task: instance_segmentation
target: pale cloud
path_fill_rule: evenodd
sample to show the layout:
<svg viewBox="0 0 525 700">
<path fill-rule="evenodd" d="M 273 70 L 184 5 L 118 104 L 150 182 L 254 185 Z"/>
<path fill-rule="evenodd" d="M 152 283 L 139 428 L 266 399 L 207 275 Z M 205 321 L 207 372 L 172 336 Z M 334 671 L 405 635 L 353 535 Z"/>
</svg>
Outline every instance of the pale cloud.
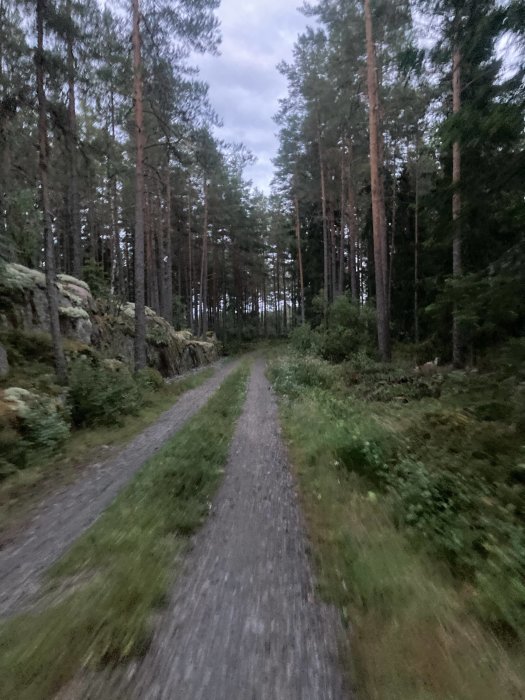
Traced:
<svg viewBox="0 0 525 700">
<path fill-rule="evenodd" d="M 206 55 L 197 57 L 196 61 L 201 71 L 201 77 L 210 84 L 210 100 L 223 122 L 223 128 L 217 130 L 217 136 L 228 141 L 242 141 L 257 158 L 257 163 L 248 169 L 247 176 L 252 178 L 256 186 L 267 190 L 272 176 L 272 160 L 277 150 L 276 127 L 272 118 L 278 108 L 278 100 L 286 95 L 286 82 L 276 69 L 278 62 L 291 58 L 294 43 L 299 33 L 305 29 L 307 21 L 297 8 L 297 0 L 223 0 L 217 14 L 221 21 L 222 42 L 219 56 Z"/>
</svg>

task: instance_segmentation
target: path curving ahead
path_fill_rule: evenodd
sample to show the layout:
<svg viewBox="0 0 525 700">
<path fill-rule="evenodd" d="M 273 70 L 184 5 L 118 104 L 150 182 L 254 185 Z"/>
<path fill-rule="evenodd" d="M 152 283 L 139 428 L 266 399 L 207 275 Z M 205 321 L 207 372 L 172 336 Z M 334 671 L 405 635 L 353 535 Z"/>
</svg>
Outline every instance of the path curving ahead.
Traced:
<svg viewBox="0 0 525 700">
<path fill-rule="evenodd" d="M 316 599 L 304 532 L 294 488 L 279 430 L 276 402 L 264 374 L 264 361 L 257 360 L 251 375 L 245 408 L 237 426 L 223 483 L 217 496 L 211 517 L 194 539 L 168 609 L 164 612 L 150 650 L 133 675 L 124 697 L 145 700 L 340 700 L 347 697 L 338 660 L 338 643 L 341 626 L 336 611 L 322 604 Z"/>
<path fill-rule="evenodd" d="M 79 479 L 44 500 L 27 528 L 23 531 L 6 547 L 0 551 L 0 616 L 10 615 L 22 610 L 39 589 L 41 575 L 100 515 L 150 456 L 204 405 L 225 378 L 238 364 L 234 363 L 219 364 L 213 376 L 198 387 L 181 395 L 173 406 L 161 415 L 159 419 L 131 441 L 120 453 L 103 462 L 89 466 Z"/>
</svg>

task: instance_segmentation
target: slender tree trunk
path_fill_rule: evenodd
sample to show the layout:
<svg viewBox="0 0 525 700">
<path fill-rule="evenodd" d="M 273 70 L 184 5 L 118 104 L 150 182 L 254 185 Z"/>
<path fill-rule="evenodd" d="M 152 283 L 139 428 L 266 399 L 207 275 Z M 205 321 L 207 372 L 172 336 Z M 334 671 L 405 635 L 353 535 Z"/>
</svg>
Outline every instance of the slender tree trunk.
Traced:
<svg viewBox="0 0 525 700">
<path fill-rule="evenodd" d="M 124 292 L 124 277 L 120 239 L 120 224 L 118 210 L 118 201 L 117 174 L 114 170 L 114 162 L 108 161 L 108 179 L 111 183 L 110 190 L 112 229 L 111 290 L 112 295 L 118 293 L 123 296 Z M 111 86 L 110 101 L 111 137 L 112 138 L 111 145 L 108 149 L 108 159 L 113 150 L 116 139 L 116 132 L 114 94 L 113 86 Z"/>
<path fill-rule="evenodd" d="M 329 267 L 328 244 L 327 218 L 326 205 L 325 170 L 321 137 L 321 128 L 318 117 L 318 137 L 319 157 L 320 171 L 321 193 L 322 218 L 323 238 L 323 290 L 324 310 L 325 320 L 328 306 L 329 292 Z"/>
<path fill-rule="evenodd" d="M 339 261 L 339 272 L 338 291 L 341 296 L 344 292 L 345 268 L 345 239 L 346 223 L 347 219 L 346 214 L 346 208 L 345 187 L 346 183 L 345 174 L 345 154 L 346 144 L 345 139 L 343 139 L 341 155 L 341 191 L 340 214 L 340 238 Z"/>
<path fill-rule="evenodd" d="M 415 176 L 415 203 L 414 226 L 414 340 L 416 344 L 419 343 L 419 135 L 416 131 L 416 153 Z"/>
<path fill-rule="evenodd" d="M 304 277 L 302 257 L 301 232 L 300 214 L 299 205 L 299 200 L 297 195 L 295 195 L 295 226 L 297 249 L 297 253 L 299 276 L 299 286 L 301 310 L 301 321 L 303 325 L 305 322 L 305 306 L 304 283 Z"/>
<path fill-rule="evenodd" d="M 72 31 L 68 31 L 67 40 L 67 65 L 68 87 L 68 113 L 67 146 L 69 161 L 68 206 L 71 229 L 69 233 L 71 242 L 71 272 L 75 277 L 80 278 L 82 273 L 81 222 L 80 217 L 80 208 L 78 179 L 77 146 L 77 128 L 75 82 L 74 40 Z M 67 11 L 71 16 L 71 0 L 67 1 Z"/>
<path fill-rule="evenodd" d="M 356 200 L 352 172 L 353 163 L 352 156 L 352 144 L 350 141 L 349 148 L 349 161 L 348 184 L 347 194 L 348 210 L 349 234 L 349 265 L 351 292 L 352 300 L 359 304 L 360 300 L 360 285 L 358 272 L 357 247 L 359 229 L 356 204 Z"/>
<path fill-rule="evenodd" d="M 283 289 L 283 320 L 284 332 L 287 333 L 288 329 L 288 321 L 287 298 L 286 270 L 286 263 L 284 253 L 283 255 L 282 271 Z"/>
<path fill-rule="evenodd" d="M 381 179 L 379 157 L 380 151 L 378 82 L 370 0 L 364 0 L 367 53 L 367 75 L 369 103 L 370 161 L 372 200 L 373 235 L 376 294 L 378 342 L 381 359 L 386 362 L 390 360 L 390 337 L 388 304 L 386 284 L 387 270 L 387 256 L 384 195 Z"/>
<path fill-rule="evenodd" d="M 392 288 L 393 280 L 393 267 L 395 254 L 397 219 L 397 186 L 396 167 L 395 144 L 394 145 L 393 179 L 392 184 L 392 215 L 391 238 L 388 277 L 388 309 L 391 309 Z"/>
<path fill-rule="evenodd" d="M 171 179 L 169 163 L 169 155 L 168 153 L 165 177 L 166 202 L 165 215 L 165 226 L 164 253 L 161 263 L 163 272 L 163 278 L 162 282 L 163 286 L 163 315 L 166 320 L 173 324 L 173 291 L 172 268 L 172 241 L 171 218 Z"/>
<path fill-rule="evenodd" d="M 204 213 L 202 247 L 201 274 L 200 286 L 201 296 L 201 334 L 205 337 L 208 330 L 208 302 L 207 298 L 208 294 L 208 184 L 205 178 L 204 185 Z"/>
<path fill-rule="evenodd" d="M 188 243 L 188 270 L 187 268 L 188 276 L 188 324 L 191 331 L 194 332 L 193 315 L 193 288 L 192 269 L 193 265 L 192 256 L 192 236 L 191 223 L 192 219 L 191 214 L 191 209 L 192 205 L 190 192 L 188 190 L 188 219 L 187 223 Z"/>
<path fill-rule="evenodd" d="M 452 182 L 453 186 L 452 207 L 453 231 L 453 277 L 458 279 L 462 274 L 462 257 L 461 234 L 461 195 L 459 190 L 461 178 L 461 155 L 460 144 L 457 139 L 453 144 L 453 167 Z M 453 113 L 458 114 L 461 108 L 461 50 L 456 46 L 453 52 L 452 86 L 453 98 Z M 459 311 L 456 302 L 453 309 L 452 343 L 453 361 L 454 367 L 461 367 L 463 364 L 461 335 L 459 326 L 458 315 Z"/>
<path fill-rule="evenodd" d="M 133 48 L 134 104 L 136 156 L 135 183 L 135 237 L 134 254 L 135 330 L 135 369 L 140 370 L 146 366 L 146 335 L 145 302 L 144 249 L 144 131 L 143 108 L 143 85 L 141 51 L 140 18 L 139 0 L 132 0 L 133 22 L 132 42 Z"/>
<path fill-rule="evenodd" d="M 56 282 L 55 252 L 49 202 L 48 174 L 47 102 L 45 93 L 44 74 L 44 25 L 46 0 L 37 0 L 36 7 L 37 47 L 35 54 L 36 84 L 38 103 L 39 171 L 43 220 L 46 290 L 49 309 L 50 327 L 56 373 L 60 382 L 67 383 L 67 367 L 61 339 L 58 302 L 58 296 Z"/>
<path fill-rule="evenodd" d="M 337 296 L 337 283 L 336 260 L 336 248 L 337 250 L 335 231 L 335 217 L 333 208 L 330 206 L 329 220 L 330 242 L 330 271 L 331 293 L 331 300 L 333 301 Z"/>
</svg>

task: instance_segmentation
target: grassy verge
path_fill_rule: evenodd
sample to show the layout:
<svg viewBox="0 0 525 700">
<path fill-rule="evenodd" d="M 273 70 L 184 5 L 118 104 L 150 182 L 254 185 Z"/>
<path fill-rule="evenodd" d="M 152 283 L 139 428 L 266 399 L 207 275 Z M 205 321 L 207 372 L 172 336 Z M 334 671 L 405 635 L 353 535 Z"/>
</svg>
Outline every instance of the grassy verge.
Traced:
<svg viewBox="0 0 525 700">
<path fill-rule="evenodd" d="M 189 534 L 202 523 L 208 511 L 210 499 L 220 478 L 237 417 L 243 405 L 248 368 L 245 364 L 229 377 L 201 411 L 147 463 L 130 485 L 98 521 L 53 568 L 50 574 L 50 596 L 54 591 L 58 599 L 41 612 L 18 616 L 0 627 L 0 697 L 22 700 L 41 700 L 51 697 L 83 667 L 113 664 L 144 652 L 150 639 L 152 612 L 165 601 L 173 573 L 174 560 L 183 552 Z"/>
<path fill-rule="evenodd" d="M 207 368 L 197 373 L 191 374 L 159 389 L 145 393 L 144 404 L 136 415 L 123 416 L 120 425 L 98 426 L 74 430 L 61 448 L 59 454 L 40 459 L 28 468 L 19 471 L 0 482 L 0 533 L 16 526 L 34 503 L 42 498 L 46 488 L 53 489 L 76 476 L 81 468 L 87 464 L 106 458 L 111 454 L 111 448 L 116 448 L 125 443 L 151 424 L 185 392 L 199 386 L 213 375 L 213 368 Z"/>
<path fill-rule="evenodd" d="M 418 527 L 418 517 L 411 526 L 405 516 L 413 505 L 419 508 L 412 484 L 420 485 L 413 473 L 402 470 L 407 501 L 398 497 L 390 476 L 384 476 L 383 468 L 394 470 L 399 459 L 422 447 L 413 438 L 414 423 L 419 424 L 430 405 L 409 406 L 404 403 L 394 406 L 365 402 L 344 387 L 343 375 L 326 363 L 314 363 L 297 358 L 276 362 L 271 375 L 284 398 L 281 402 L 282 419 L 296 469 L 312 542 L 320 591 L 326 600 L 337 605 L 349 624 L 351 664 L 360 697 L 376 700 L 504 700 L 525 696 L 524 647 L 515 636 L 505 645 L 478 621 L 474 612 L 479 595 L 478 581 L 461 577 L 428 534 L 434 525 L 432 484 L 422 486 L 433 520 Z M 500 570 L 502 597 L 512 603 L 508 588 L 516 571 Z M 460 540 L 465 533 L 454 531 L 455 518 L 450 514 L 450 527 L 447 537 Z M 458 475 L 459 491 L 465 486 L 462 477 Z M 422 439 L 428 453 L 430 438 Z"/>
</svg>

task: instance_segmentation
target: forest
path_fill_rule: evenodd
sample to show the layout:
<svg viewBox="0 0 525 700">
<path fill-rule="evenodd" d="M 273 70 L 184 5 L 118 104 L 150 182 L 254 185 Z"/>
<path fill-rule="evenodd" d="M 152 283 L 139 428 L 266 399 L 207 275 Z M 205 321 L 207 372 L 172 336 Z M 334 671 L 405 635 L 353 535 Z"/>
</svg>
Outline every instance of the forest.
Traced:
<svg viewBox="0 0 525 700">
<path fill-rule="evenodd" d="M 222 115 L 217 113 L 195 57 L 221 53 L 221 0 L 0 0 L 0 576 L 8 592 L 0 600 L 0 695 L 12 698 L 52 698 L 80 676 L 78 698 L 106 684 L 109 674 L 147 656 L 170 586 L 172 570 L 211 511 L 221 526 L 221 479 L 228 485 L 237 532 L 247 552 L 258 552 L 254 586 L 271 587 L 257 567 L 267 554 L 263 538 L 296 547 L 273 509 L 286 461 L 299 495 L 315 580 L 315 595 L 336 610 L 344 631 L 337 652 L 359 698 L 374 700 L 509 700 L 525 696 L 525 121 L 525 6 L 517 0 L 306 0 L 299 9 L 309 25 L 299 33 L 287 58 L 274 67 L 286 89 L 276 104 L 273 176 L 268 189 L 249 179 L 256 156 L 244 143 L 221 139 Z M 51 535 L 31 551 L 27 588 L 49 567 L 42 599 L 26 616 L 17 537 L 52 486 L 62 490 L 46 516 Z M 58 507 L 71 515 L 76 483 L 95 517 L 63 534 Z M 268 512 L 252 532 L 245 509 L 258 488 Z M 236 439 L 254 447 L 240 467 L 227 450 Z M 224 536 L 216 560 L 233 566 Z M 229 578 L 221 568 L 210 586 Z M 245 645 L 232 635 L 236 655 Z M 255 524 L 260 503 L 250 504 Z"/>
<path fill-rule="evenodd" d="M 519 2 L 387 3 L 323 2 L 304 6 L 313 24 L 296 42 L 292 61 L 279 65 L 290 86 L 275 118 L 280 140 L 271 195 L 257 191 L 242 173 L 253 157 L 242 144 L 222 143 L 213 133 L 220 120 L 190 59 L 195 52 L 218 50 L 217 2 L 145 3 L 132 28 L 129 17 L 93 2 L 43 2 L 33 13 L 29 3 L 1 1 L 1 238 L 2 258 L 36 268 L 46 261 L 46 269 L 85 279 L 96 292 L 146 304 L 178 327 L 246 339 L 283 334 L 303 321 L 318 326 L 337 297 L 347 296 L 354 305 L 376 310 L 379 356 L 388 361 L 394 344 L 414 344 L 418 359 L 473 365 L 487 349 L 523 332 L 525 289 L 523 275 L 523 11 Z M 34 26 L 38 35 L 37 49 L 32 49 Z"/>
</svg>

